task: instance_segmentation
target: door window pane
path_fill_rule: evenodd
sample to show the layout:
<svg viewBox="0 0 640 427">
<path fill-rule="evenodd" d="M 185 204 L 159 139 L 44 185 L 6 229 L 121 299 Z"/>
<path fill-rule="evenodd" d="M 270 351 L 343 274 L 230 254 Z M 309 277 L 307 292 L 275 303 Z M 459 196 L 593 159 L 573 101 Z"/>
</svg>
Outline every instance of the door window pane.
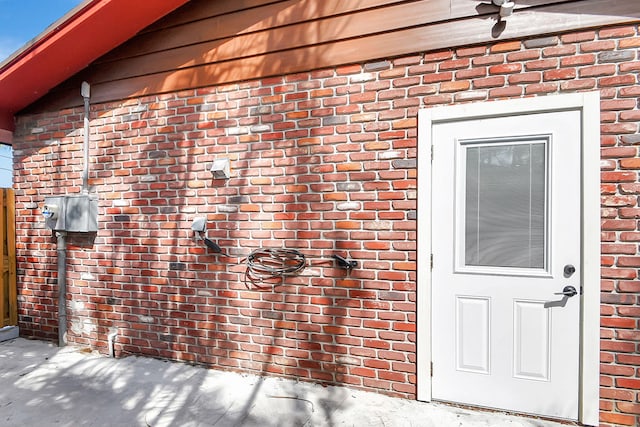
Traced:
<svg viewBox="0 0 640 427">
<path fill-rule="evenodd" d="M 510 144 L 506 143 L 487 145 L 466 145 L 465 212 L 465 265 L 470 266 L 535 268 L 545 268 L 546 204 L 546 151 L 544 142 Z"/>
</svg>

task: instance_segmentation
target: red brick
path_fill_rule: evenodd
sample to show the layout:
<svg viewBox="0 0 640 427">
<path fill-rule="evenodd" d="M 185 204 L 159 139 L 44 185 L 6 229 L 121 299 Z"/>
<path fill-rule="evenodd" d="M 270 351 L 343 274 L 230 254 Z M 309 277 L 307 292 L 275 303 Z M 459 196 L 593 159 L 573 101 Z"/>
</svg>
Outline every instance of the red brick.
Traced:
<svg viewBox="0 0 640 427">
<path fill-rule="evenodd" d="M 417 110 L 425 106 L 598 89 L 601 96 L 601 335 L 602 424 L 632 425 L 637 419 L 640 309 L 638 305 L 640 258 L 638 155 L 638 61 L 598 64 L 600 48 L 627 53 L 640 47 L 636 25 L 618 25 L 591 31 L 565 33 L 529 50 L 520 40 L 399 57 L 362 65 L 349 65 L 309 72 L 131 99 L 122 103 L 94 104 L 97 159 L 92 179 L 100 196 L 101 229 L 95 241 L 70 244 L 69 290 L 86 308 L 69 313 L 73 320 L 98 320 L 97 336 L 70 333 L 70 340 L 105 351 L 106 328 L 119 321 L 126 325 L 117 350 L 257 372 L 266 372 L 354 385 L 415 399 L 416 197 Z M 17 238 L 22 317 L 21 332 L 55 340 L 55 247 L 50 235 L 40 225 L 37 209 L 43 195 L 78 186 L 81 148 L 74 133 L 81 121 L 81 108 L 38 114 L 19 114 L 14 147 L 26 154 L 16 168 Z M 315 256 L 341 255 L 360 262 L 350 273 L 314 257 L 303 275 L 263 283 L 268 289 L 248 289 L 243 277 L 245 266 L 235 259 L 259 247 L 295 247 Z M 189 226 L 196 215 L 208 217 L 208 237 L 218 242 L 229 255 L 213 255 L 194 238 Z M 226 181 L 212 180 L 207 166 L 218 157 L 231 157 L 233 177 Z M 140 106 L 145 110 L 134 120 L 122 120 Z M 66 151 L 55 151 L 47 141 L 58 139 Z M 80 277 L 80 268 L 95 275 L 95 281 Z M 59 155 L 48 164 L 43 156 Z M 353 363 L 338 362 L 348 354 Z M 146 315 L 158 324 L 139 320 Z"/>
<path fill-rule="evenodd" d="M 536 49 L 531 49 L 533 50 L 528 50 L 516 52 L 509 53 L 506 57 L 508 62 L 520 62 L 540 59 L 540 51 Z"/>
<path fill-rule="evenodd" d="M 634 26 L 624 26 L 622 27 L 604 28 L 598 31 L 598 36 L 602 39 L 608 38 L 625 37 L 632 36 L 636 34 L 636 30 Z"/>
<path fill-rule="evenodd" d="M 504 85 L 505 81 L 505 77 L 501 76 L 493 76 L 495 77 L 490 77 L 478 79 L 473 79 L 473 87 L 477 89 L 486 88 L 499 87 Z"/>
<path fill-rule="evenodd" d="M 640 37 L 632 37 L 634 38 L 629 38 L 623 39 L 619 41 L 619 48 L 622 49 L 636 48 L 640 47 Z"/>
<path fill-rule="evenodd" d="M 640 293 L 640 283 L 635 282 L 631 281 L 627 282 L 628 281 L 619 281 L 618 286 L 618 292 Z M 624 265 L 621 264 L 620 266 L 631 266 L 630 264 L 637 264 L 638 262 L 637 257 L 629 257 L 633 260 L 628 261 L 624 261 Z M 628 257 L 620 257 L 619 259 L 623 259 Z"/>
<path fill-rule="evenodd" d="M 490 52 L 492 53 L 501 52 L 506 52 L 519 50 L 521 47 L 521 42 L 519 41 L 508 41 L 510 42 L 505 42 L 497 43 L 490 48 Z"/>
<path fill-rule="evenodd" d="M 452 70 L 468 68 L 470 64 L 469 59 L 466 58 L 462 59 L 448 60 L 439 63 L 439 71 L 448 70 Z"/>
<path fill-rule="evenodd" d="M 626 208 L 624 207 L 619 209 L 619 217 L 624 219 L 629 218 L 640 218 L 640 208 Z"/>
<path fill-rule="evenodd" d="M 635 245 L 629 244 L 602 244 L 601 249 L 602 253 L 619 254 L 627 254 L 632 255 L 636 254 L 636 249 Z M 633 233 L 626 233 L 627 238 L 632 239 L 636 236 L 628 236 L 630 234 L 635 234 Z M 624 232 L 620 235 L 625 234 Z"/>
<path fill-rule="evenodd" d="M 631 401 L 634 399 L 634 393 L 630 391 L 626 390 L 620 390 L 608 388 L 600 388 L 600 394 L 601 398 L 606 399 L 622 400 Z"/>
<path fill-rule="evenodd" d="M 635 350 L 635 344 L 630 342 L 622 342 L 605 340 L 601 340 L 601 350 L 612 351 L 619 353 L 633 353 Z M 620 384 L 619 381 L 625 381 L 623 380 L 616 380 L 617 386 L 625 388 L 629 388 L 628 386 Z M 632 380 L 626 380 L 629 381 L 634 381 Z"/>
<path fill-rule="evenodd" d="M 561 46 L 557 46 L 547 47 L 542 50 L 543 57 L 554 57 L 571 56 L 575 55 L 576 51 L 576 47 L 573 45 L 563 45 Z"/>
<path fill-rule="evenodd" d="M 435 64 L 423 64 L 425 65 L 421 65 L 413 66 L 408 68 L 408 75 L 425 74 L 432 73 L 436 71 L 437 69 L 437 65 Z"/>
<path fill-rule="evenodd" d="M 622 232 L 624 233 L 620 233 L 620 240 L 624 242 L 635 242 L 640 241 L 640 232 Z M 628 248 L 626 253 L 630 253 L 634 254 L 636 252 L 631 252 Z M 621 247 L 626 247 L 630 245 L 628 245 L 622 244 Z"/>
<path fill-rule="evenodd" d="M 423 101 L 425 105 L 429 105 L 448 104 L 452 102 L 452 98 L 451 95 L 445 94 L 444 95 L 430 96 L 425 97 L 424 96 Z"/>
<path fill-rule="evenodd" d="M 564 43 L 571 43 L 582 42 L 592 40 L 594 40 L 596 35 L 595 31 L 585 31 L 583 32 L 566 34 L 561 36 L 561 41 Z"/>
<path fill-rule="evenodd" d="M 596 61 L 596 54 L 584 54 L 582 55 L 574 55 L 567 57 L 561 58 L 560 63 L 560 67 L 572 67 L 588 65 L 594 65 Z"/>
<path fill-rule="evenodd" d="M 485 54 L 487 49 L 485 46 L 479 46 L 475 47 L 462 47 L 457 49 L 456 52 L 456 56 L 461 57 L 480 56 Z"/>
<path fill-rule="evenodd" d="M 615 41 L 611 40 L 601 40 L 603 41 L 586 42 L 580 43 L 580 52 L 597 52 L 611 50 L 615 49 L 616 45 Z"/>
<path fill-rule="evenodd" d="M 634 123 L 617 123 L 613 124 L 601 124 L 601 132 L 604 134 L 636 134 L 638 131 L 638 124 Z"/>
<path fill-rule="evenodd" d="M 452 72 L 445 72 L 443 73 L 436 73 L 424 75 L 422 79 L 424 84 L 435 83 L 440 82 L 444 82 L 453 80 L 453 76 Z"/>
<path fill-rule="evenodd" d="M 628 219 L 620 220 L 612 219 L 608 219 L 601 222 L 601 226 L 603 230 L 635 230 L 635 221 Z"/>
<path fill-rule="evenodd" d="M 600 323 L 602 327 L 616 328 L 614 329 L 620 328 L 631 329 L 635 328 L 636 322 L 634 319 L 620 318 L 602 318 Z"/>
<path fill-rule="evenodd" d="M 620 402 L 616 404 L 617 409 L 622 412 L 625 413 L 635 414 L 640 415 L 640 403 L 622 402 Z"/>
<path fill-rule="evenodd" d="M 453 82 L 446 82 L 440 83 L 440 91 L 443 92 L 455 92 L 467 90 L 470 88 L 470 82 L 468 81 L 457 81 Z"/>
<path fill-rule="evenodd" d="M 504 63 L 505 59 L 504 54 L 493 54 L 489 55 L 477 57 L 472 60 L 472 64 L 475 66 L 477 65 L 484 66 Z"/>
<path fill-rule="evenodd" d="M 342 75 L 357 74 L 361 72 L 362 68 L 360 65 L 347 65 L 349 66 L 344 66 L 336 68 L 336 74 L 338 75 Z"/>
<path fill-rule="evenodd" d="M 402 87 L 415 86 L 420 84 L 420 80 L 419 77 L 409 77 L 405 78 L 398 78 L 393 81 L 393 86 L 396 87 Z"/>
<path fill-rule="evenodd" d="M 586 67 L 581 67 L 578 71 L 578 75 L 582 78 L 587 77 L 591 77 L 610 76 L 615 74 L 616 69 L 614 64 L 606 64 L 604 65 L 598 65 Z"/>
<path fill-rule="evenodd" d="M 621 110 L 631 109 L 635 108 L 637 104 L 636 100 L 632 99 L 618 99 L 614 100 L 602 100 L 600 104 L 602 110 L 612 110 L 616 111 Z"/>
<path fill-rule="evenodd" d="M 633 86 L 636 81 L 636 76 L 632 75 L 620 75 L 622 76 L 617 76 L 599 79 L 599 87 L 622 86 Z"/>
<path fill-rule="evenodd" d="M 558 67 L 558 59 L 544 59 L 543 60 L 531 61 L 525 63 L 525 70 L 530 71 L 538 71 L 556 68 Z"/>
<path fill-rule="evenodd" d="M 640 121 L 640 110 L 634 110 L 632 111 L 626 111 L 620 112 L 620 116 L 619 114 L 620 121 L 632 121 L 637 122 L 635 121 Z"/>
<path fill-rule="evenodd" d="M 639 365 L 640 363 L 640 355 L 636 354 L 635 355 L 631 354 L 620 354 L 616 355 L 616 362 L 622 364 Z"/>
<path fill-rule="evenodd" d="M 621 340 L 630 341 L 640 341 L 640 332 L 638 331 L 621 330 L 616 332 L 616 338 Z M 635 370 L 633 367 L 631 370 L 627 370 L 625 371 L 621 370 L 615 375 L 623 376 L 621 375 L 631 376 L 634 374 Z M 623 374 L 620 372 L 627 372 L 627 374 Z"/>
<path fill-rule="evenodd" d="M 631 158 L 627 159 L 621 159 L 620 164 L 621 168 L 626 169 L 640 169 L 640 159 L 636 158 Z M 635 151 L 635 148 L 631 150 Z"/>
<path fill-rule="evenodd" d="M 637 198 L 634 196 L 625 196 L 614 195 L 610 196 L 605 196 L 601 197 L 601 206 L 611 206 L 615 207 L 628 206 L 635 206 L 637 203 Z"/>
<path fill-rule="evenodd" d="M 619 96 L 622 97 L 639 97 L 640 95 L 640 86 L 633 86 L 631 87 L 625 87 L 620 89 L 619 92 Z"/>
<path fill-rule="evenodd" d="M 601 365 L 600 369 L 600 373 L 604 375 L 620 376 L 624 376 L 628 377 L 634 375 L 635 369 L 629 366 L 615 365 Z"/>
<path fill-rule="evenodd" d="M 406 65 L 408 66 L 418 64 L 422 59 L 423 58 L 419 55 L 413 55 L 415 56 L 411 56 L 400 58 L 394 59 L 393 62 L 394 65 L 398 65 L 402 66 Z"/>
<path fill-rule="evenodd" d="M 512 84 L 538 83 L 542 80 L 542 74 L 538 72 L 526 72 L 528 73 L 523 73 L 511 75 L 508 78 L 509 83 Z"/>
<path fill-rule="evenodd" d="M 601 111 L 600 114 L 600 120 L 602 124 L 607 123 L 615 123 L 617 118 L 617 115 L 615 111 L 610 110 L 608 111 Z M 611 170 L 615 169 L 615 163 L 608 162 L 604 162 L 605 167 L 601 168 L 604 170 L 607 169 L 611 169 Z M 605 166 L 609 166 L 608 168 Z"/>
<path fill-rule="evenodd" d="M 540 84 L 532 84 L 525 87 L 525 94 L 531 94 L 552 93 L 558 91 L 558 85 L 555 83 L 542 83 Z"/>
<path fill-rule="evenodd" d="M 508 86 L 508 87 L 492 89 L 489 92 L 489 97 L 493 99 L 494 98 L 506 98 L 517 97 L 521 96 L 523 91 L 523 87 L 519 86 Z"/>
<path fill-rule="evenodd" d="M 489 69 L 489 74 L 495 75 L 496 74 L 512 74 L 521 72 L 522 68 L 521 64 L 516 63 L 514 64 L 505 64 L 490 66 Z"/>
<path fill-rule="evenodd" d="M 604 182 L 635 182 L 638 175 L 634 172 L 602 172 L 601 175 L 601 180 Z"/>
<path fill-rule="evenodd" d="M 424 62 L 439 62 L 447 60 L 452 58 L 453 56 L 453 51 L 449 50 L 443 50 L 445 51 L 436 52 L 425 54 L 423 58 Z"/>
<path fill-rule="evenodd" d="M 483 67 L 476 67 L 474 68 L 462 70 L 455 71 L 455 79 L 458 80 L 472 79 L 482 77 L 487 77 L 487 69 Z"/>
<path fill-rule="evenodd" d="M 576 77 L 576 73 L 575 69 L 559 69 L 557 70 L 550 70 L 544 71 L 543 76 L 544 81 L 548 81 L 563 80 L 572 79 Z"/>
<path fill-rule="evenodd" d="M 616 413 L 612 413 L 600 412 L 600 421 L 606 423 L 610 422 L 616 425 L 626 425 L 631 426 L 635 425 L 635 417 L 633 416 Z"/>
</svg>

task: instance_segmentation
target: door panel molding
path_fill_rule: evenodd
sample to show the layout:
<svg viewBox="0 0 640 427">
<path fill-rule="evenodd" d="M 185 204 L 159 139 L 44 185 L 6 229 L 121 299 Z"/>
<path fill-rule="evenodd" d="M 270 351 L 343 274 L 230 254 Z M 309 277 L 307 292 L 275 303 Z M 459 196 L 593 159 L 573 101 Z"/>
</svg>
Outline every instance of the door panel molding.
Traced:
<svg viewBox="0 0 640 427">
<path fill-rule="evenodd" d="M 431 212 L 432 188 L 431 175 L 432 144 L 431 131 L 435 124 L 468 119 L 513 116 L 536 113 L 575 110 L 580 112 L 582 129 L 581 154 L 581 188 L 582 210 L 581 232 L 582 242 L 581 252 L 583 293 L 581 297 L 580 358 L 579 421 L 587 425 L 598 425 L 599 389 L 599 319 L 600 263 L 600 221 L 599 202 L 600 176 L 599 161 L 600 157 L 599 92 L 587 92 L 482 103 L 464 104 L 420 110 L 418 114 L 418 224 L 417 319 L 418 323 L 417 342 L 417 400 L 428 401 L 432 400 L 431 387 L 431 362 L 432 358 L 431 337 L 431 299 L 432 291 L 431 274 Z M 437 257 L 432 262 L 439 263 Z"/>
<path fill-rule="evenodd" d="M 515 346 L 513 366 L 514 367 L 513 376 L 517 378 L 541 381 L 550 381 L 550 346 L 552 331 L 552 318 L 550 310 L 546 310 L 546 301 L 514 300 L 514 338 Z M 538 337 L 537 345 L 526 345 L 526 341 L 519 339 L 527 333 L 527 330 L 535 329 L 545 332 Z M 544 327 L 533 328 L 528 326 L 536 322 L 544 324 Z"/>
</svg>

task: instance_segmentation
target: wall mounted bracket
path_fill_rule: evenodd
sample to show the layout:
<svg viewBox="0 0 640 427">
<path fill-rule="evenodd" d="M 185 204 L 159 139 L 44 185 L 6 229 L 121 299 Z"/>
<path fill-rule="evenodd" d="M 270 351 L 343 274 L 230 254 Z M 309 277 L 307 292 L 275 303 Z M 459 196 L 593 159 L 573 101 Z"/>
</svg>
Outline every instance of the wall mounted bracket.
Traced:
<svg viewBox="0 0 640 427">
<path fill-rule="evenodd" d="M 348 260 L 343 257 L 339 255 L 333 255 L 332 258 L 335 259 L 339 267 L 349 270 L 353 270 L 352 269 L 357 267 L 358 263 L 354 260 Z"/>
</svg>

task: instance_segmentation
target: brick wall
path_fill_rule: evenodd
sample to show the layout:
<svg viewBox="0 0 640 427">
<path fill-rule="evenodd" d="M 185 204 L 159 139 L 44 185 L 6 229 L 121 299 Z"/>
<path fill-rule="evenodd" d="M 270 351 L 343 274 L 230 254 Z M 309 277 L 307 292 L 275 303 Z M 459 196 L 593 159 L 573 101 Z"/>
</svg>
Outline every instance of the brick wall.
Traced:
<svg viewBox="0 0 640 427">
<path fill-rule="evenodd" d="M 107 334 L 112 326 L 118 328 L 117 354 L 132 353 L 355 386 L 415 398 L 416 188 L 416 114 L 419 108 L 455 103 L 592 90 L 599 90 L 602 98 L 602 313 L 601 424 L 636 425 L 640 422 L 640 336 L 638 195 L 640 191 L 638 178 L 640 37 L 637 26 L 623 26 L 542 38 L 441 51 L 357 65 L 92 106 L 91 182 L 100 198 L 100 230 L 95 237 L 69 236 L 69 340 L 105 351 Z M 81 184 L 82 154 L 81 108 L 19 117 L 15 143 L 21 332 L 50 340 L 56 335 L 55 240 L 38 215 L 45 196 L 77 191 Z M 244 283 L 243 255 L 259 247 L 292 247 L 312 256 L 344 255 L 360 263 L 351 273 L 317 259 L 300 276 L 285 278 L 278 287 L 261 290 Z M 226 255 L 214 255 L 192 237 L 191 222 L 196 215 L 208 217 L 208 237 L 219 243 Z M 214 181 L 206 168 L 220 156 L 232 158 L 232 179 Z"/>
</svg>

